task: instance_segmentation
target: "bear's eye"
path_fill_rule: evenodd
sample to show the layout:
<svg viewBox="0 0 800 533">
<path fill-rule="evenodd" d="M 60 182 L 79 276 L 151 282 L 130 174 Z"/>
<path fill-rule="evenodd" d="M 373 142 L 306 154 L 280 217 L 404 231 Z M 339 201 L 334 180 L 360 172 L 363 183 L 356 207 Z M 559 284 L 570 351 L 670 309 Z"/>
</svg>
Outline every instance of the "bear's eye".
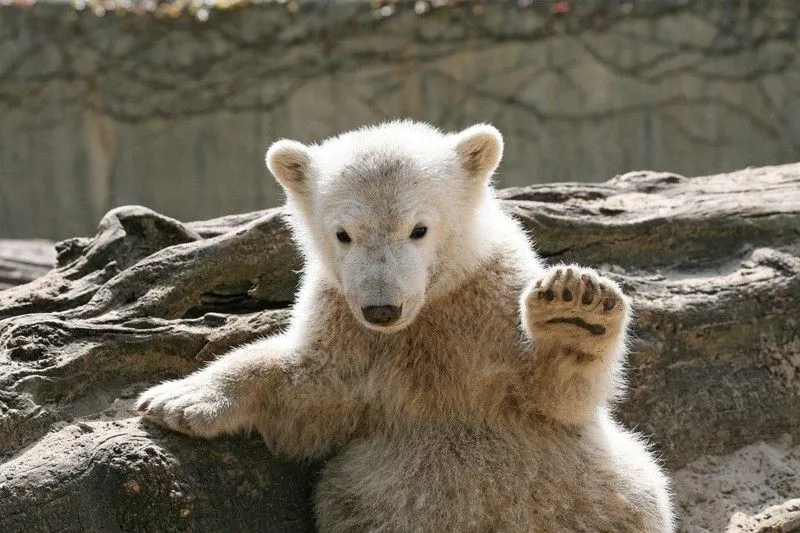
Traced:
<svg viewBox="0 0 800 533">
<path fill-rule="evenodd" d="M 421 239 L 426 235 L 428 227 L 423 225 L 419 225 L 415 226 L 410 235 L 410 239 Z"/>
<path fill-rule="evenodd" d="M 339 242 L 344 243 L 350 243 L 351 239 L 347 232 L 343 230 L 341 230 L 336 233 L 336 237 Z"/>
</svg>

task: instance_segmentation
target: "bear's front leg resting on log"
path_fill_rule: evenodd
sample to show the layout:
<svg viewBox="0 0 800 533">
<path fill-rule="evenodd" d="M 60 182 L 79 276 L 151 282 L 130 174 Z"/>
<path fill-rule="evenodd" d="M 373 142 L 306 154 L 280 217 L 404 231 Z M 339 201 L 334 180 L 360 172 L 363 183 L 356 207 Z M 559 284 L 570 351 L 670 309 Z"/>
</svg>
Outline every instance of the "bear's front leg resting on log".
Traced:
<svg viewBox="0 0 800 533">
<path fill-rule="evenodd" d="M 524 292 L 521 301 L 521 310 L 523 322 L 534 344 L 534 358 L 531 369 L 537 406 L 544 414 L 564 423 L 579 424 L 588 420 L 598 407 L 604 406 L 618 394 L 622 386 L 621 366 L 625 350 L 626 329 L 630 318 L 630 308 L 628 300 L 614 281 L 601 276 L 594 270 L 571 265 L 561 265 L 550 268 L 531 282 Z"/>
<path fill-rule="evenodd" d="M 205 368 L 179 380 L 165 382 L 142 393 L 137 402 L 137 408 L 145 419 L 162 427 L 192 436 L 208 438 L 237 432 L 257 430 L 273 450 L 302 458 L 318 457 L 346 439 L 355 427 L 360 404 L 353 388 L 324 366 L 324 359 L 293 348 L 284 337 L 271 337 L 239 348 L 220 358 Z"/>
</svg>

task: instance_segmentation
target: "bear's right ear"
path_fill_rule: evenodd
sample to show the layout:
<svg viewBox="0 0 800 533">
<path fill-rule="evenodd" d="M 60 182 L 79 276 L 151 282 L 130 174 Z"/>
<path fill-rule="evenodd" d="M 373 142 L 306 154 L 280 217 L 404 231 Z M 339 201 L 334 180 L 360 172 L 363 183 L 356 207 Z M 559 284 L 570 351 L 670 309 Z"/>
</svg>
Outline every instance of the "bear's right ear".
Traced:
<svg viewBox="0 0 800 533">
<path fill-rule="evenodd" d="M 302 195 L 308 191 L 308 172 L 312 161 L 307 147 L 300 142 L 284 139 L 273 143 L 268 150 L 266 156 L 266 163 L 269 170 L 286 192 Z"/>
<path fill-rule="evenodd" d="M 483 181 L 488 180 L 499 164 L 503 153 L 503 139 L 501 133 L 493 126 L 486 124 L 476 124 L 455 135 L 455 150 L 459 157 L 461 165 L 471 179 Z"/>
</svg>

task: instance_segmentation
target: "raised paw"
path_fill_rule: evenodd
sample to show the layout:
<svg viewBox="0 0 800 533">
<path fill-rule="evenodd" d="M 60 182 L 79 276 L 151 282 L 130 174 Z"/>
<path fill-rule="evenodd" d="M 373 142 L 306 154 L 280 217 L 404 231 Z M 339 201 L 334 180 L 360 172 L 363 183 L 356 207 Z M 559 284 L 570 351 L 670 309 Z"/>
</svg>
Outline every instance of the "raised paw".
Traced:
<svg viewBox="0 0 800 533">
<path fill-rule="evenodd" d="M 627 299 L 614 281 L 601 276 L 595 270 L 574 266 L 561 265 L 549 269 L 530 283 L 522 297 L 522 310 L 524 319 L 534 338 L 544 335 L 551 336 L 561 334 L 574 339 L 576 335 L 595 339 L 607 336 L 616 336 L 623 329 L 629 313 L 629 305 Z"/>
<path fill-rule="evenodd" d="M 183 380 L 165 382 L 142 393 L 136 402 L 136 408 L 143 418 L 161 427 L 189 435 L 200 437 L 212 437 L 225 431 L 225 420 L 226 402 L 224 396 L 206 383 L 187 378 Z"/>
</svg>

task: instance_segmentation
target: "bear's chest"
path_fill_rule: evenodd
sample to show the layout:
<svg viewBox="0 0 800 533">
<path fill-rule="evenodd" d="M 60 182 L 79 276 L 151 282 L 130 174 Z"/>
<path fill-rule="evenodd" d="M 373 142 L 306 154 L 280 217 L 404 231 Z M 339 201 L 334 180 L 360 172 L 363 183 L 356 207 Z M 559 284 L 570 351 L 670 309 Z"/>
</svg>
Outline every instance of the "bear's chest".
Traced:
<svg viewBox="0 0 800 533">
<path fill-rule="evenodd" d="M 517 363 L 521 357 L 526 357 L 527 346 L 518 328 L 516 315 L 496 313 L 479 320 L 467 320 L 455 313 L 447 320 L 438 321 L 435 325 L 421 321 L 419 327 L 377 339 L 369 348 L 371 362 L 367 376 L 367 402 L 372 408 L 389 416 L 393 420 L 426 421 L 478 416 L 482 420 L 500 410 L 514 407 L 510 392 L 515 389 Z"/>
</svg>

